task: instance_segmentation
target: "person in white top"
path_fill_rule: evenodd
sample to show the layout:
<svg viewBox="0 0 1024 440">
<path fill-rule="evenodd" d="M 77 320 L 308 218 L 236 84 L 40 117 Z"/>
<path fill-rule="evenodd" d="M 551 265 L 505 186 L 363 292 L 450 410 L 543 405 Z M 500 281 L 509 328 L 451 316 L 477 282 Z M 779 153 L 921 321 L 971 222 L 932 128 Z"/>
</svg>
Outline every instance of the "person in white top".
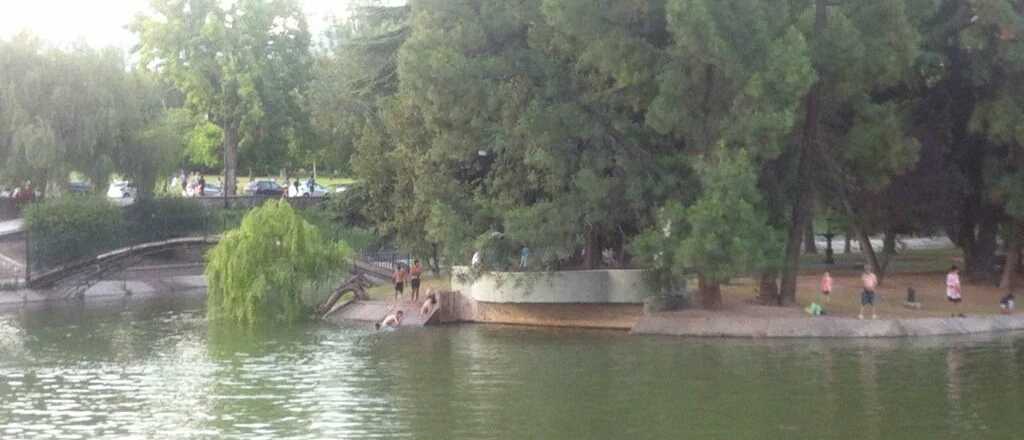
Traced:
<svg viewBox="0 0 1024 440">
<path fill-rule="evenodd" d="M 959 305 L 962 301 L 962 294 L 961 283 L 959 275 L 959 268 L 954 264 L 946 276 L 946 294 L 948 301 L 954 305 L 954 310 L 959 310 Z M 954 313 L 953 316 L 958 316 L 963 317 L 963 313 Z"/>
<path fill-rule="evenodd" d="M 877 319 L 877 315 L 875 312 L 875 302 L 876 298 L 875 289 L 878 284 L 877 276 L 874 274 L 869 266 L 865 266 L 862 276 L 862 280 L 864 288 L 861 298 L 861 308 L 857 319 L 864 319 L 864 310 L 866 306 L 870 306 L 872 313 L 872 319 Z"/>
</svg>

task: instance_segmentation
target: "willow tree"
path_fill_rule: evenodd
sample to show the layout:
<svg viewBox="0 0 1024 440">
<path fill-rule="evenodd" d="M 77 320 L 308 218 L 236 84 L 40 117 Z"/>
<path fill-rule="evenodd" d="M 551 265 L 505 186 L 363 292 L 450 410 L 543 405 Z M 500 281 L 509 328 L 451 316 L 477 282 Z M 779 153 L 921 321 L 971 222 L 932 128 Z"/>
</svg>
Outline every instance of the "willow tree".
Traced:
<svg viewBox="0 0 1024 440">
<path fill-rule="evenodd" d="M 292 323 L 307 315 L 309 310 L 303 299 L 304 292 L 320 287 L 320 283 L 346 269 L 352 252 L 345 243 L 335 243 L 325 239 L 318 229 L 303 219 L 285 201 L 271 201 L 248 213 L 238 229 L 227 232 L 219 243 L 207 255 L 206 277 L 209 281 L 208 296 L 208 315 L 211 319 L 250 325 L 260 323 Z"/>
<path fill-rule="evenodd" d="M 154 15 L 138 17 L 131 27 L 140 37 L 139 53 L 141 66 L 154 69 L 175 85 L 186 97 L 186 106 L 198 117 L 216 125 L 221 129 L 225 172 L 225 193 L 234 195 L 240 149 L 251 147 L 250 155 L 260 158 L 262 149 L 287 145 L 288 136 L 305 120 L 299 99 L 309 79 L 310 60 L 309 51 L 310 38 L 305 16 L 296 0 L 240 0 L 232 2 L 213 0 L 151 0 Z"/>
</svg>

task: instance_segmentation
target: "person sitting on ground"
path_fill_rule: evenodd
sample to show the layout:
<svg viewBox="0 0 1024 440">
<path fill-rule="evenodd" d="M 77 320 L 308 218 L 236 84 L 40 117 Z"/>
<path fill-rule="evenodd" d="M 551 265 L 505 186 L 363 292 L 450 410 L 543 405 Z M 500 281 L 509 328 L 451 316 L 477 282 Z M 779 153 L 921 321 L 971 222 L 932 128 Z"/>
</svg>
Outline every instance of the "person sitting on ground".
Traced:
<svg viewBox="0 0 1024 440">
<path fill-rule="evenodd" d="M 387 316 L 379 323 L 376 326 L 377 329 L 386 328 L 396 328 L 400 325 L 402 320 L 404 316 L 404 312 L 400 310 L 396 312 Z"/>
<path fill-rule="evenodd" d="M 953 304 L 955 310 L 959 310 L 959 305 L 962 301 L 962 296 L 961 283 L 959 275 L 959 270 L 957 266 L 953 265 L 947 274 L 946 281 L 946 293 L 948 301 Z M 953 313 L 953 317 L 964 317 L 963 313 Z"/>
<path fill-rule="evenodd" d="M 908 308 L 921 309 L 921 304 L 917 302 L 916 295 L 916 290 L 912 287 L 908 287 L 907 292 L 907 296 L 905 301 L 904 306 Z"/>
<path fill-rule="evenodd" d="M 426 315 L 430 314 L 438 303 L 437 297 L 436 293 L 428 290 L 426 297 L 426 299 L 422 305 L 420 311 L 421 315 Z"/>
<path fill-rule="evenodd" d="M 1009 293 L 1000 300 L 1000 309 L 1003 314 L 1013 314 L 1015 307 L 1015 299 L 1013 293 Z"/>
<path fill-rule="evenodd" d="M 872 319 L 877 319 L 877 315 L 875 312 L 875 305 L 876 295 L 875 290 L 878 284 L 877 276 L 873 273 L 870 267 L 866 265 L 864 268 L 864 272 L 862 275 L 862 281 L 864 287 L 861 298 L 861 307 L 858 319 L 864 320 L 864 308 L 870 305 L 872 313 Z"/>
<path fill-rule="evenodd" d="M 821 291 L 826 303 L 830 302 L 830 295 L 832 291 L 833 287 L 833 280 L 831 276 L 829 271 L 825 271 L 821 280 Z"/>
</svg>

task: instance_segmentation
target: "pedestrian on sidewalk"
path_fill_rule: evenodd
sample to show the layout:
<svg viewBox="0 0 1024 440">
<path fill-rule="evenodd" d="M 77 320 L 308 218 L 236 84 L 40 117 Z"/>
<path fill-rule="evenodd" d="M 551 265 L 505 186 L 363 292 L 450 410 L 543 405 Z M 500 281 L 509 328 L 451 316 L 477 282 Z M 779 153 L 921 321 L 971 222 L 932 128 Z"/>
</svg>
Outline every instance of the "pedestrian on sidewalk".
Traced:
<svg viewBox="0 0 1024 440">
<path fill-rule="evenodd" d="M 530 254 L 529 248 L 525 245 L 521 247 L 520 256 L 520 269 L 523 270 L 527 269 L 528 258 Z"/>
<path fill-rule="evenodd" d="M 953 313 L 952 317 L 964 317 L 964 314 L 959 312 L 960 308 L 959 306 L 962 301 L 962 291 L 958 265 L 953 265 L 947 274 L 946 279 L 946 293 L 948 301 L 953 304 L 955 312 Z"/>
<path fill-rule="evenodd" d="M 863 289 L 861 297 L 861 306 L 858 318 L 859 319 L 863 320 L 865 307 L 870 306 L 872 314 L 872 319 L 877 319 L 875 308 L 876 295 L 875 290 L 877 288 L 878 282 L 877 276 L 873 272 L 869 265 L 865 265 L 863 274 L 862 275 Z"/>
<path fill-rule="evenodd" d="M 825 271 L 821 280 L 821 292 L 825 299 L 826 304 L 830 302 L 830 295 L 833 289 L 833 280 L 831 276 L 829 271 Z"/>
</svg>

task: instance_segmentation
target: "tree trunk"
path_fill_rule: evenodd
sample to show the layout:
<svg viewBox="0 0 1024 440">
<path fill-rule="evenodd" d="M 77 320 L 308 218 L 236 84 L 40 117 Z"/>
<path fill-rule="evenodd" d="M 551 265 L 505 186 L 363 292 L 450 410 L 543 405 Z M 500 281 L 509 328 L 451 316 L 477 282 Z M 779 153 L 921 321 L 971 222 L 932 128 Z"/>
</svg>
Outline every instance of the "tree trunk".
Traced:
<svg viewBox="0 0 1024 440">
<path fill-rule="evenodd" d="M 778 283 L 777 284 L 778 276 L 777 272 L 767 271 L 761 273 L 759 281 L 758 296 L 758 302 L 765 305 L 778 305 L 780 300 L 779 298 Z"/>
<path fill-rule="evenodd" d="M 852 253 L 852 242 L 851 237 L 852 233 L 848 228 L 844 235 L 844 254 L 848 254 Z"/>
<path fill-rule="evenodd" d="M 1020 237 L 1023 231 L 1024 225 L 1020 220 L 1013 220 L 1011 227 L 1010 236 L 1007 242 L 1006 260 L 1004 264 L 1002 278 L 1001 276 L 1000 288 L 1012 293 L 1016 279 L 1016 271 L 1020 261 L 1021 241 Z"/>
<path fill-rule="evenodd" d="M 806 116 L 803 129 L 803 137 L 799 146 L 796 191 L 789 230 L 788 230 L 780 288 L 780 305 L 787 306 L 795 303 L 798 273 L 800 262 L 801 246 L 810 211 L 814 161 L 813 154 L 817 147 L 819 132 L 819 107 L 822 84 L 820 79 L 811 89 L 806 96 Z M 816 0 L 815 36 L 821 36 L 827 23 L 827 5 L 825 0 Z"/>
<path fill-rule="evenodd" d="M 705 309 L 712 310 L 721 308 L 722 304 L 722 298 L 719 283 L 707 280 L 703 275 L 698 274 L 699 291 L 701 307 Z"/>
<path fill-rule="evenodd" d="M 889 256 L 896 254 L 896 240 L 897 236 L 891 229 L 887 229 L 884 234 L 883 245 L 883 254 Z"/>
<path fill-rule="evenodd" d="M 993 207 L 985 207 L 984 212 L 977 225 L 977 233 L 969 232 L 973 237 L 967 241 L 971 244 L 964 249 L 965 271 L 968 277 L 975 280 L 991 280 L 995 263 L 995 254 L 997 247 L 998 224 Z"/>
<path fill-rule="evenodd" d="M 431 263 L 433 274 L 434 272 L 435 277 L 440 276 L 440 264 L 438 248 L 438 243 L 431 243 L 431 254 L 432 265 Z"/>
<path fill-rule="evenodd" d="M 868 263 L 878 280 L 878 285 L 881 286 L 885 275 L 885 270 L 886 268 L 879 264 L 879 261 L 871 243 L 870 238 L 863 226 L 858 224 L 855 228 L 859 243 L 861 247 L 862 253 L 868 261 Z"/>
<path fill-rule="evenodd" d="M 238 127 L 229 123 L 224 132 L 224 185 L 223 189 L 226 196 L 233 196 L 237 194 L 236 183 L 238 155 L 238 148 L 239 138 Z"/>
<path fill-rule="evenodd" d="M 584 248 L 585 252 L 584 259 L 584 265 L 586 269 L 596 269 L 599 258 L 600 252 L 598 244 L 598 235 L 593 226 L 588 226 L 586 231 L 585 238 L 586 240 Z"/>
<path fill-rule="evenodd" d="M 807 221 L 807 225 L 803 242 L 804 244 L 804 253 L 813 255 L 818 254 L 818 251 L 816 245 L 813 221 L 813 216 L 809 216 Z"/>
</svg>

